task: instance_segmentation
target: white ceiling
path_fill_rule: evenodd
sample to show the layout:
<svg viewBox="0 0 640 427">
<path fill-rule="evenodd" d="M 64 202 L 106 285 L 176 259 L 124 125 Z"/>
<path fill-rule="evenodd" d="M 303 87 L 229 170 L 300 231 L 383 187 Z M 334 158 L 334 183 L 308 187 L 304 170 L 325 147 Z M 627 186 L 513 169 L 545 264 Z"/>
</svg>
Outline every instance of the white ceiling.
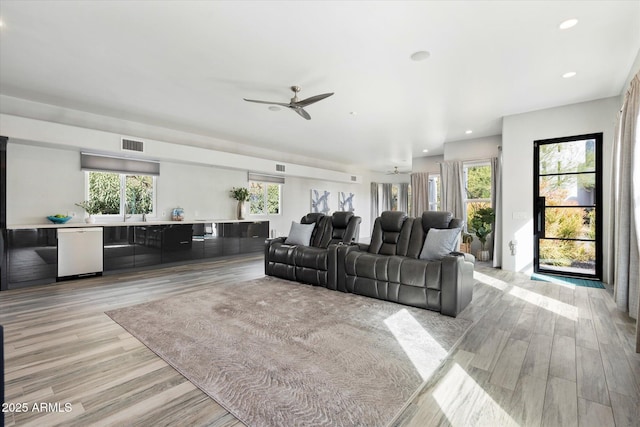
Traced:
<svg viewBox="0 0 640 427">
<path fill-rule="evenodd" d="M 413 157 L 440 154 L 444 142 L 501 134 L 502 116 L 619 95 L 640 47 L 640 1 L 474 1 L 394 2 L 163 1 L 0 1 L 0 94 L 203 135 L 371 170 L 409 169 Z M 335 95 L 307 108 L 313 120 L 306 121 L 290 110 L 271 112 L 266 105 L 243 102 L 242 97 L 287 102 L 291 96 L 289 85 L 302 86 L 301 98 L 334 91 Z M 411 53 L 427 49 L 432 57 L 420 63 L 409 60 Z M 578 26 L 561 32 L 557 26 L 568 18 L 578 18 Z M 566 80 L 560 76 L 571 70 L 578 75 Z"/>
</svg>

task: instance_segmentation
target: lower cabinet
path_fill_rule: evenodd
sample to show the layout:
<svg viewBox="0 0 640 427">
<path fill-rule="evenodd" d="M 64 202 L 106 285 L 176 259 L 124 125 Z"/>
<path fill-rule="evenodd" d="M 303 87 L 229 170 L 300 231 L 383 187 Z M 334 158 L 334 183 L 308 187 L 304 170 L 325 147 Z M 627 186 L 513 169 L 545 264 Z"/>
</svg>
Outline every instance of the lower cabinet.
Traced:
<svg viewBox="0 0 640 427">
<path fill-rule="evenodd" d="M 166 263 L 182 262 L 245 253 L 261 252 L 264 247 L 264 240 L 268 237 L 269 221 L 251 222 L 203 223 L 196 224 L 180 223 L 167 225 L 103 226 L 103 243 L 104 271 L 110 271 L 146 267 Z M 8 289 L 24 286 L 30 282 L 55 281 L 57 276 L 57 228 L 35 228 L 31 229 L 7 229 L 7 275 Z"/>
<path fill-rule="evenodd" d="M 165 226 L 162 233 L 162 263 L 186 261 L 194 259 L 193 228 L 193 224 L 178 224 Z M 196 244 L 196 248 L 203 248 L 198 246 Z"/>
<path fill-rule="evenodd" d="M 38 228 L 34 229 L 17 229 L 7 230 L 7 275 L 8 289 L 12 288 L 11 284 L 49 279 L 55 281 L 57 274 L 57 229 L 45 228 Z"/>
<path fill-rule="evenodd" d="M 135 248 L 134 246 L 134 267 L 142 267 L 155 265 L 162 263 L 162 239 L 164 226 L 160 225 L 153 225 L 149 226 L 134 226 L 133 229 Z"/>
<path fill-rule="evenodd" d="M 135 247 L 133 231 L 132 227 L 124 226 L 116 226 L 112 227 L 103 227 L 103 241 L 104 247 L 103 251 L 104 261 L 103 265 L 104 271 L 110 271 L 134 267 L 134 257 Z"/>
</svg>

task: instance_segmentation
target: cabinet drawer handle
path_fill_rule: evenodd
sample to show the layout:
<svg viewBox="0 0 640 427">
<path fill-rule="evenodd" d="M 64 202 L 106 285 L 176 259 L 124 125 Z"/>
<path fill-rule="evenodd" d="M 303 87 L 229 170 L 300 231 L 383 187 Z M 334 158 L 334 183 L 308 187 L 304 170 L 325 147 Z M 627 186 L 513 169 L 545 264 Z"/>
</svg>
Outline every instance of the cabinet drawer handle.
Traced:
<svg viewBox="0 0 640 427">
<path fill-rule="evenodd" d="M 180 244 L 187 244 L 191 241 L 181 241 Z"/>
</svg>

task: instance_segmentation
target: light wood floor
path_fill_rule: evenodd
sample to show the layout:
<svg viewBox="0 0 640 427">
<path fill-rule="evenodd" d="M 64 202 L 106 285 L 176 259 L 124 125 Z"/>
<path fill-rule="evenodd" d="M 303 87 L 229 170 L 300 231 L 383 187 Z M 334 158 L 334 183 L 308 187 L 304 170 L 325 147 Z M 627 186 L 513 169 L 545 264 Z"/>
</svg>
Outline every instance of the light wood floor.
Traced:
<svg viewBox="0 0 640 427">
<path fill-rule="evenodd" d="M 529 281 L 525 276 L 477 265 L 473 303 L 460 315 L 476 322 L 442 366 L 394 422 L 396 427 L 419 426 L 499 426 L 503 425 L 550 426 L 640 426 L 640 355 L 632 352 L 633 321 L 617 310 L 607 290 L 564 287 L 548 283 Z M 236 419 L 106 316 L 103 311 L 200 289 L 218 283 L 251 279 L 263 276 L 262 256 L 249 259 L 230 258 L 204 263 L 74 281 L 0 293 L 0 323 L 5 326 L 5 383 L 7 402 L 28 404 L 28 412 L 5 414 L 7 426 L 83 426 L 87 425 L 192 426 L 242 426 Z M 32 412 L 33 403 L 60 403 L 61 412 Z M 64 412 L 64 403 L 71 403 L 71 412 Z"/>
</svg>

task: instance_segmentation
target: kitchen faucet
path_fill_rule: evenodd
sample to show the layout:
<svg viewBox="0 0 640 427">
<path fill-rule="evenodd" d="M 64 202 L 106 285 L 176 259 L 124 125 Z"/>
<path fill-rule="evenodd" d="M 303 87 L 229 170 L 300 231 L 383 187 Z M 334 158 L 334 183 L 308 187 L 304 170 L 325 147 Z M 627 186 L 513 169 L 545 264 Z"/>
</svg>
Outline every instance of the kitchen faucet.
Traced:
<svg viewBox="0 0 640 427">
<path fill-rule="evenodd" d="M 124 209 L 123 222 L 126 222 L 127 219 L 131 218 L 131 215 L 128 215 L 127 217 L 128 205 L 125 201 L 124 205 Z"/>
</svg>

